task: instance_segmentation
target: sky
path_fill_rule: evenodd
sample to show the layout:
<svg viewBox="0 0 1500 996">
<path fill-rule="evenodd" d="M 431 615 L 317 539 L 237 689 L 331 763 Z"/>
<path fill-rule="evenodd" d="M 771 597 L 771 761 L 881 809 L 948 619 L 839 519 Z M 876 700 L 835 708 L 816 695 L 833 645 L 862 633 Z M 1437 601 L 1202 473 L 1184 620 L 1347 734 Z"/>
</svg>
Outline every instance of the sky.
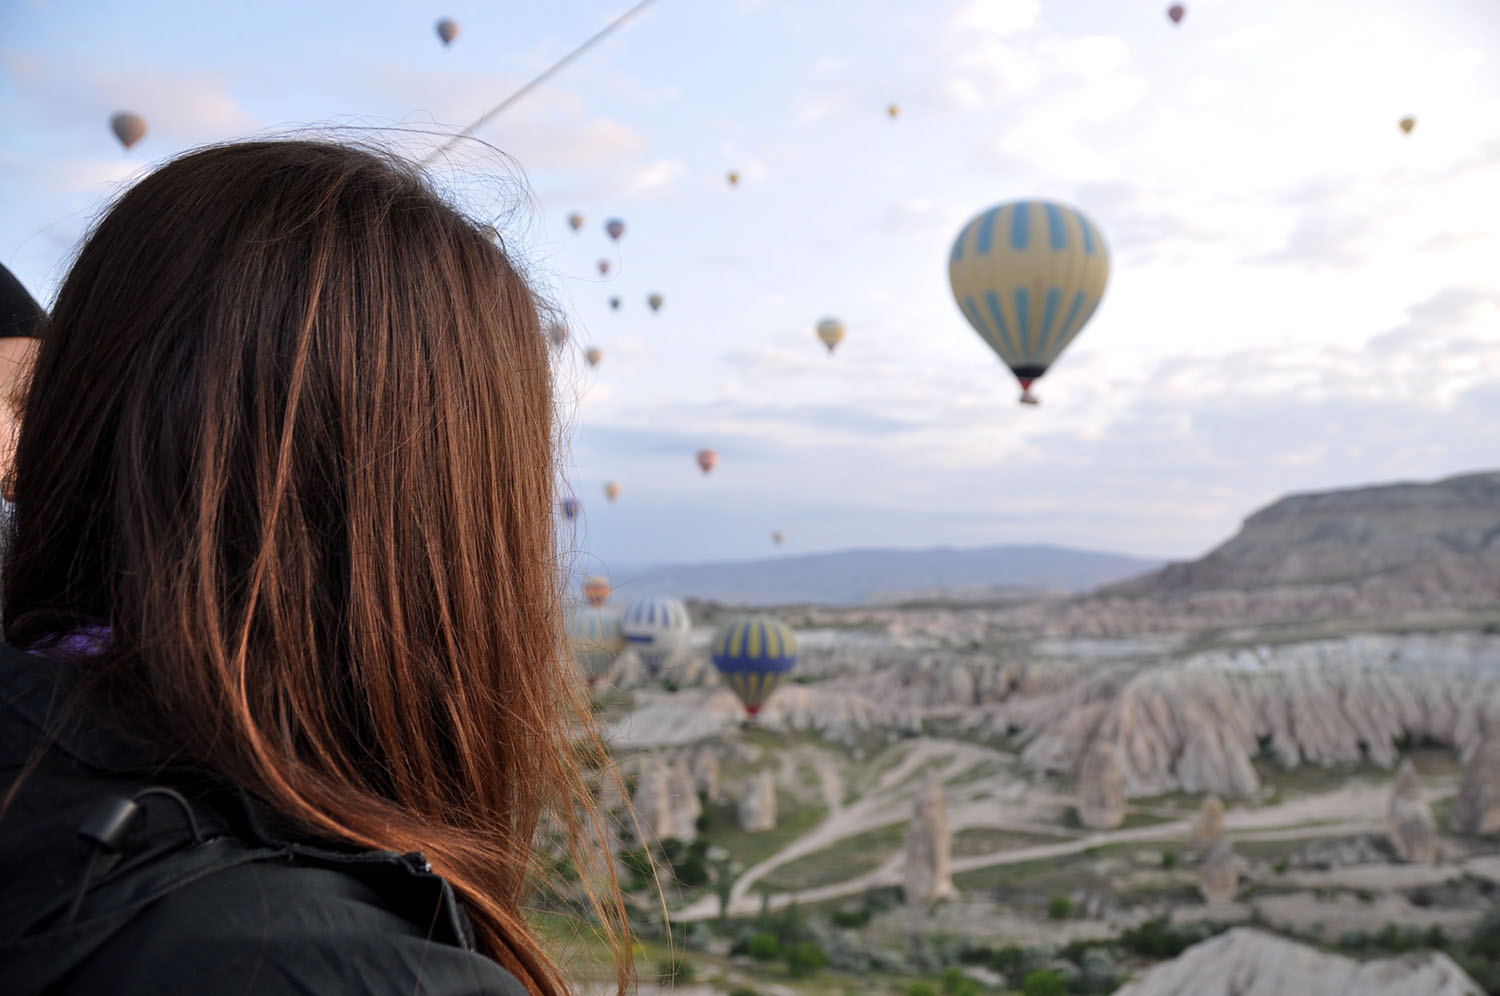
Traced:
<svg viewBox="0 0 1500 996">
<path fill-rule="evenodd" d="M 601 566 L 748 558 L 850 548 L 1045 542 L 1164 558 L 1195 557 L 1230 535 L 1248 513 L 1286 493 L 1500 467 L 1500 4 L 1465 0 L 1196 0 L 1176 27 L 1156 0 L 824 0 L 660 0 L 435 164 L 433 181 L 477 219 L 495 224 L 545 300 L 566 315 L 574 340 L 557 365 L 566 483 L 586 507 L 570 542 Z M 132 179 L 195 145 L 247 137 L 328 132 L 424 155 L 630 6 L 627 0 L 532 3 L 265 0 L 253 5 L 8 0 L 0 5 L 0 259 L 49 302 L 90 224 Z M 1041 406 L 1018 407 L 1016 383 L 954 306 L 946 275 L 947 250 L 964 221 L 995 203 L 1038 196 L 1079 206 L 1105 234 L 1113 260 L 1109 287 L 1093 320 L 1036 388 Z M 117 109 L 142 113 L 150 128 L 141 144 L 123 151 L 107 127 Z M 813 335 L 821 317 L 840 317 L 849 335 L 831 358 Z M 462 30 L 446 48 L 433 28 L 446 15 Z M 702 476 L 693 453 L 716 448 L 720 466 Z M 611 216 L 628 225 L 618 244 L 602 231 Z M 587 344 L 604 351 L 597 370 L 582 362 Z"/>
</svg>

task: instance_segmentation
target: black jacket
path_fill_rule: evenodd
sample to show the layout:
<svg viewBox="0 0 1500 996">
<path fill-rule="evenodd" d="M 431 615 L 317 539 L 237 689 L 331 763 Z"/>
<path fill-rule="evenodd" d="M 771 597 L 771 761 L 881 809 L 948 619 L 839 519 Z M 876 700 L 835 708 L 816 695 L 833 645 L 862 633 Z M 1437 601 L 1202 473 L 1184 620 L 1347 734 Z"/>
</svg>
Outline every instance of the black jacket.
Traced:
<svg viewBox="0 0 1500 996">
<path fill-rule="evenodd" d="M 0 794 L 31 766 L 0 822 L 0 992 L 13 996 L 36 994 L 132 996 L 196 993 L 242 996 L 371 994 L 375 996 L 524 996 L 525 989 L 494 961 L 473 951 L 472 927 L 449 885 L 432 871 L 421 854 L 363 851 L 285 834 L 242 794 L 186 769 L 164 766 L 74 709 L 66 710 L 55 664 L 0 644 Z M 116 855 L 81 839 L 79 830 L 109 811 L 109 799 L 128 799 L 148 789 Z"/>
</svg>

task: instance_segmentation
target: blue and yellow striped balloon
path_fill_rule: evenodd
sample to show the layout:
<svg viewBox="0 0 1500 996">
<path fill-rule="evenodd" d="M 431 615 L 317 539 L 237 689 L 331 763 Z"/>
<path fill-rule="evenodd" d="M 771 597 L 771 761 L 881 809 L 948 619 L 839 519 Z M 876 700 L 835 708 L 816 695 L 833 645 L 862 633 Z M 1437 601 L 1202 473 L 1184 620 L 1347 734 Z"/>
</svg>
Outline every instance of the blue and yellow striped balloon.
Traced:
<svg viewBox="0 0 1500 996">
<path fill-rule="evenodd" d="M 791 629 L 773 617 L 766 615 L 752 615 L 733 618 L 720 628 L 711 646 L 712 659 L 722 678 L 741 700 L 750 716 L 754 717 L 794 667 L 796 660 L 796 640 Z"/>
<path fill-rule="evenodd" d="M 608 673 L 618 655 L 626 646 L 620 613 L 615 609 L 581 605 L 570 612 L 567 627 L 570 645 L 591 686 Z"/>
<path fill-rule="evenodd" d="M 949 274 L 954 297 L 968 321 L 1014 373 L 1023 387 L 1022 401 L 1036 403 L 1029 390 L 1032 382 L 1042 376 L 1093 315 L 1107 286 L 1110 265 L 1108 249 L 1100 231 L 1080 210 L 1049 201 L 1034 200 L 1000 204 L 979 214 L 963 227 L 951 248 Z"/>
<path fill-rule="evenodd" d="M 675 658 L 690 627 L 690 620 L 685 606 L 679 599 L 668 596 L 649 596 L 636 600 L 624 614 L 623 629 L 629 647 L 635 650 L 650 675 L 654 677 Z"/>
</svg>

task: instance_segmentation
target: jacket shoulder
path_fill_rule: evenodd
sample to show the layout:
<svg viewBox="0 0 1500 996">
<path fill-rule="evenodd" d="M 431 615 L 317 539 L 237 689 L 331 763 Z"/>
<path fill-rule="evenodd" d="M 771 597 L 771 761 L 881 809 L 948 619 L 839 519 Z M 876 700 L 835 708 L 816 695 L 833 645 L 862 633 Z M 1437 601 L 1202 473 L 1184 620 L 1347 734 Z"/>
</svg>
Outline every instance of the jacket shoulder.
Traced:
<svg viewBox="0 0 1500 996">
<path fill-rule="evenodd" d="M 279 996 L 283 994 L 397 996 L 525 996 L 526 990 L 498 964 L 485 956 L 439 939 L 441 907 L 433 907 L 431 924 L 420 924 L 392 910 L 381 893 L 354 873 L 281 859 L 245 864 L 214 873 L 158 899 L 137 914 L 71 976 L 62 988 L 65 993 L 109 992 L 114 996 L 143 996 L 168 992 L 192 992 L 227 996 Z"/>
</svg>

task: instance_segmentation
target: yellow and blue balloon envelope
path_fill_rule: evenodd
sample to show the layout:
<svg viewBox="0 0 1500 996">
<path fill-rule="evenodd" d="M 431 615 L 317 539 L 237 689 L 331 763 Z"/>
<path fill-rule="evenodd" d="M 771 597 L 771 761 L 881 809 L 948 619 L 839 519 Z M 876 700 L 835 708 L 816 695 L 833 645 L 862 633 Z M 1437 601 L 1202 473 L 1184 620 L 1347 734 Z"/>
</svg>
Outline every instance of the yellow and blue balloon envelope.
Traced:
<svg viewBox="0 0 1500 996">
<path fill-rule="evenodd" d="M 754 717 L 795 666 L 797 650 L 793 630 L 770 615 L 750 615 L 732 618 L 720 628 L 711 647 L 712 659 L 722 678 L 741 700 L 750 716 Z"/>
<path fill-rule="evenodd" d="M 1099 229 L 1080 210 L 1044 199 L 999 204 L 973 217 L 961 230 L 950 252 L 949 275 L 955 300 L 969 322 L 1021 382 L 1024 401 L 1035 403 L 1029 392 L 1031 383 L 1042 376 L 1083 328 L 1098 307 L 1108 281 L 1110 266 L 1108 248 Z"/>
</svg>

